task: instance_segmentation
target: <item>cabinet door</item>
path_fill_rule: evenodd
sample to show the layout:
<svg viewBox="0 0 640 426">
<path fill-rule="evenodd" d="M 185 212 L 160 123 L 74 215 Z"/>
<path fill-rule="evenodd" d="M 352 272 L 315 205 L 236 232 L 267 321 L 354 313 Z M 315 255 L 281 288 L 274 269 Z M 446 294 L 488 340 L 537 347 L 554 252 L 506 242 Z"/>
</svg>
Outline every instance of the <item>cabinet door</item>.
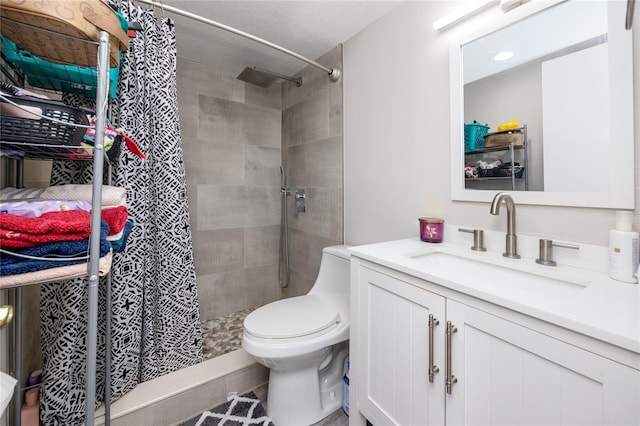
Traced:
<svg viewBox="0 0 640 426">
<path fill-rule="evenodd" d="M 452 373 L 458 378 L 446 402 L 447 424 L 500 425 L 602 425 L 606 424 L 633 425 L 640 424 L 638 402 L 640 398 L 640 372 L 499 317 L 453 301 L 447 300 L 447 317 L 458 329 L 452 336 Z"/>
<path fill-rule="evenodd" d="M 423 289 L 367 268 L 361 268 L 359 282 L 361 296 L 359 318 L 362 355 L 359 361 L 364 364 L 360 370 L 363 374 L 359 395 L 358 408 L 374 425 L 424 425 L 444 423 L 443 363 L 444 359 L 443 332 L 445 298 Z M 441 370 L 434 375 L 433 384 L 429 380 L 429 314 L 440 320 L 434 331 L 434 363 Z"/>
</svg>

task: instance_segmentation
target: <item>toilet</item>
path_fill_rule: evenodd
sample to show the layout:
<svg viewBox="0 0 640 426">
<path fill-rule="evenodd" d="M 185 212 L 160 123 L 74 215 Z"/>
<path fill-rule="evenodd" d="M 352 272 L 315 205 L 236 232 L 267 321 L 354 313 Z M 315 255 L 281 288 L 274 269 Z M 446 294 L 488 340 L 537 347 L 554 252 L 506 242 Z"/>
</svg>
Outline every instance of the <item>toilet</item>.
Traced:
<svg viewBox="0 0 640 426">
<path fill-rule="evenodd" d="M 268 415 L 276 426 L 299 426 L 310 425 L 322 419 L 342 406 L 342 379 L 345 372 L 350 324 L 349 305 L 350 255 L 347 246 L 332 246 L 324 248 L 319 272 L 313 288 L 306 295 L 280 300 L 258 308 L 245 318 L 241 347 L 260 363 L 270 369 L 267 402 Z"/>
</svg>

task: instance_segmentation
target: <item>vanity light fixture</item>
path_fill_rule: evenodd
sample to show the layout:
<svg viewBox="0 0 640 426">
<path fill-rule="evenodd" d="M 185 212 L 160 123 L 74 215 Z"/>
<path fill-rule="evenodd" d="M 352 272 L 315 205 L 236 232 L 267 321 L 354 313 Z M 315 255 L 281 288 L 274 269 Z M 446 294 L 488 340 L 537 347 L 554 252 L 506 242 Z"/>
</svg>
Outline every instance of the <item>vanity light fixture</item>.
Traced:
<svg viewBox="0 0 640 426">
<path fill-rule="evenodd" d="M 530 0 L 500 0 L 501 8 L 503 13 L 505 13 L 529 1 Z"/>
<path fill-rule="evenodd" d="M 514 55 L 514 53 L 510 51 L 502 51 L 498 53 L 492 58 L 496 61 L 502 61 L 507 60 L 513 57 Z"/>
<path fill-rule="evenodd" d="M 443 30 L 452 25 L 464 20 L 483 9 L 487 6 L 498 1 L 496 0 L 475 0 L 466 4 L 466 6 L 461 8 L 454 12 L 440 19 L 433 23 L 433 28 L 438 31 Z M 505 13 L 530 1 L 531 0 L 500 0 L 501 9 L 503 13 Z M 636 0 L 627 0 L 631 2 Z"/>
<path fill-rule="evenodd" d="M 439 31 L 444 29 L 467 18 L 483 9 L 488 5 L 493 3 L 497 0 L 475 0 L 467 3 L 465 6 L 442 18 L 433 23 L 433 28 Z"/>
</svg>

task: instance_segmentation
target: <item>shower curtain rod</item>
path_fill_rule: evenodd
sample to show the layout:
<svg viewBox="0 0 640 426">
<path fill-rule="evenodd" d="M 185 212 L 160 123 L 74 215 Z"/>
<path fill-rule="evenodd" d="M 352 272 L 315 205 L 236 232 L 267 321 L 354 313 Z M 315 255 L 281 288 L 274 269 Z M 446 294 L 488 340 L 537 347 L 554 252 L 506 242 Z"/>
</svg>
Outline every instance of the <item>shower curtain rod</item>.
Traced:
<svg viewBox="0 0 640 426">
<path fill-rule="evenodd" d="M 158 7 L 164 10 L 204 23 L 260 43 L 294 57 L 326 72 L 329 78 L 332 82 L 336 82 L 340 78 L 341 72 L 338 68 L 328 68 L 319 63 L 281 46 L 240 30 L 195 14 L 152 0 L 136 0 L 136 1 Z"/>
</svg>

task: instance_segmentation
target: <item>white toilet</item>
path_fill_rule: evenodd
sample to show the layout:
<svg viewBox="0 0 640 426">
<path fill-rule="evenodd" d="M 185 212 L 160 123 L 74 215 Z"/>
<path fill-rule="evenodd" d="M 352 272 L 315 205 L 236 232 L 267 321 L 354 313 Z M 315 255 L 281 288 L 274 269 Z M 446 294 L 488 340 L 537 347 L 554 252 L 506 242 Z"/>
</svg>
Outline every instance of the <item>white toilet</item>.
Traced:
<svg viewBox="0 0 640 426">
<path fill-rule="evenodd" d="M 349 305 L 350 255 L 347 246 L 324 247 L 319 273 L 314 285 L 307 295 L 280 300 L 258 308 L 245 318 L 242 347 L 260 363 L 270 369 L 267 403 L 267 413 L 276 426 L 301 426 L 313 424 L 339 408 L 342 403 L 342 382 L 348 350 L 349 328 Z"/>
</svg>

